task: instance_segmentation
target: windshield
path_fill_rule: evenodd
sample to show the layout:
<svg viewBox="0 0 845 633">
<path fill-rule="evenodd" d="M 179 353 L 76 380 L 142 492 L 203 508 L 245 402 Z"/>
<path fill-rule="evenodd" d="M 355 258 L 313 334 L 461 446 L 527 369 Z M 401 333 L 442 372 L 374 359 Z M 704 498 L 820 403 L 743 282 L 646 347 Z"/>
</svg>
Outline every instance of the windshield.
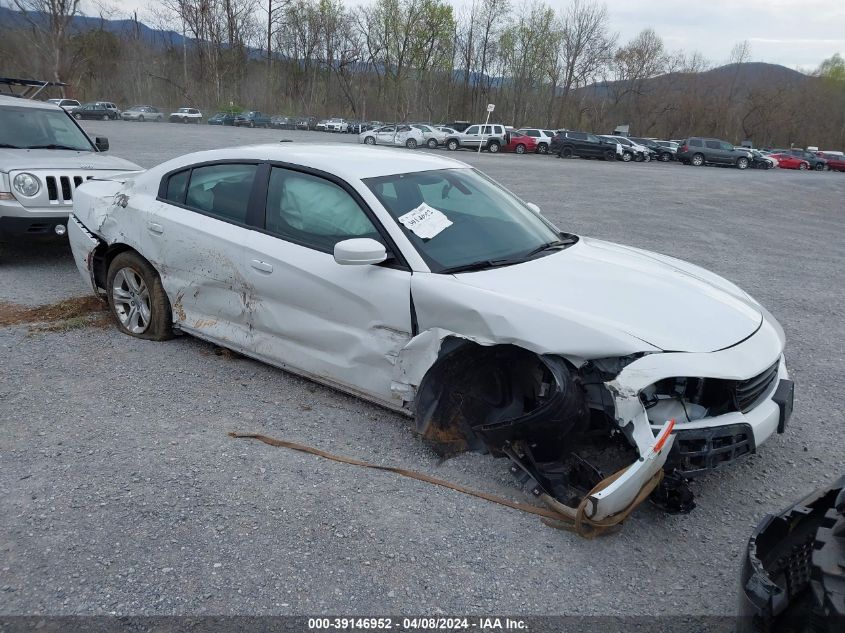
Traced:
<svg viewBox="0 0 845 633">
<path fill-rule="evenodd" d="M 66 149 L 82 151 L 94 151 L 93 147 L 88 139 L 69 116 L 62 110 L 40 109 L 10 106 L 0 108 L 0 147 L 24 149 Z"/>
<path fill-rule="evenodd" d="M 366 179 L 365 183 L 397 222 L 433 272 L 451 273 L 453 269 L 475 264 L 480 268 L 517 263 L 540 252 L 543 247 L 560 242 L 560 236 L 552 225 L 530 210 L 524 203 L 475 169 L 456 168 L 395 175 Z"/>
</svg>

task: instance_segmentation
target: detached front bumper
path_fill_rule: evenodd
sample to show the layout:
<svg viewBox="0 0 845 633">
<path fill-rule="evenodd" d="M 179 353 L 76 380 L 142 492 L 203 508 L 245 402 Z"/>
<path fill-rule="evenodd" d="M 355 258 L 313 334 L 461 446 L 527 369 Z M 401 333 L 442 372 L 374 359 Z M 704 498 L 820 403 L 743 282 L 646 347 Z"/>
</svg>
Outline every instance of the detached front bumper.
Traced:
<svg viewBox="0 0 845 633">
<path fill-rule="evenodd" d="M 664 379 L 679 377 L 698 377 L 743 382 L 777 365 L 777 374 L 751 409 L 688 421 L 680 416 L 676 417 L 675 442 L 666 467 L 685 477 L 697 476 L 753 452 L 775 432 L 783 432 L 792 411 L 792 386 L 783 357 L 784 335 L 778 323 L 765 310 L 761 327 L 751 336 L 731 348 L 709 353 L 657 353 L 644 356 L 625 367 L 616 378 L 606 384 L 615 399 L 617 422 L 635 445 L 642 446 L 659 428 L 650 422 L 640 396 L 642 390 Z"/>
</svg>

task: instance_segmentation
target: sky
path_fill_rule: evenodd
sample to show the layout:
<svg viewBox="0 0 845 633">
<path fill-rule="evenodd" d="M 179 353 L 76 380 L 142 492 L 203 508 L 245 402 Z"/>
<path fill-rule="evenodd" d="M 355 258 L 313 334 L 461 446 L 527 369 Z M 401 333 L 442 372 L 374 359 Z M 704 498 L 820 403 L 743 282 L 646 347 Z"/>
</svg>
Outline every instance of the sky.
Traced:
<svg viewBox="0 0 845 633">
<path fill-rule="evenodd" d="M 653 28 L 663 39 L 668 50 L 698 51 L 715 66 L 728 62 L 732 46 L 744 40 L 749 40 L 752 61 L 763 61 L 809 71 L 815 69 L 821 61 L 838 52 L 845 55 L 845 0 L 605 0 L 610 19 L 611 30 L 619 34 L 620 41 L 627 41 L 646 28 Z M 148 7 L 157 4 L 156 0 L 104 0 L 116 8 L 114 17 L 124 17 L 137 10 L 143 20 Z M 89 14 L 97 14 L 95 0 L 83 0 L 84 11 Z M 571 0 L 544 0 L 555 9 L 564 9 Z M 451 0 L 456 9 L 471 5 L 471 0 Z M 369 0 L 345 0 L 349 4 L 363 4 Z M 511 0 L 516 5 L 532 0 Z"/>
</svg>

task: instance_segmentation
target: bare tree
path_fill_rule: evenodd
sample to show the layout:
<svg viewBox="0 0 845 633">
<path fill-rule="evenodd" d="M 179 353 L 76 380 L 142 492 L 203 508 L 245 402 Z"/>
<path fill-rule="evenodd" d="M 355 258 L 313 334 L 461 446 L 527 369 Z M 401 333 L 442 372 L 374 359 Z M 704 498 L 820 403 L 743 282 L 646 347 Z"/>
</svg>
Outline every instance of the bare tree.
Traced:
<svg viewBox="0 0 845 633">
<path fill-rule="evenodd" d="M 61 83 L 65 69 L 65 59 L 70 32 L 70 25 L 72 20 L 79 12 L 79 0 L 12 0 L 13 6 L 19 10 L 25 18 L 29 25 L 33 34 L 35 43 L 44 57 L 50 60 L 52 80 Z"/>
</svg>

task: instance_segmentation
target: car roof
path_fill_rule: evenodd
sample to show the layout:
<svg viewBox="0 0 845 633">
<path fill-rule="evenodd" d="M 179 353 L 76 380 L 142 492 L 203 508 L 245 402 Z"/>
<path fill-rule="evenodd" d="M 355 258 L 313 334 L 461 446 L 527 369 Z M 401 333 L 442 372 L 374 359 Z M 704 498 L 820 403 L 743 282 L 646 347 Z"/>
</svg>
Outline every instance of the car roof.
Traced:
<svg viewBox="0 0 845 633">
<path fill-rule="evenodd" d="M 0 106 L 9 106 L 26 107 L 38 109 L 54 110 L 60 107 L 56 104 L 43 101 L 38 101 L 14 96 L 0 95 Z"/>
<path fill-rule="evenodd" d="M 288 142 L 284 143 L 234 147 L 198 152 L 182 156 L 162 164 L 161 174 L 197 163 L 224 160 L 264 160 L 284 162 L 327 172 L 347 180 L 368 178 L 414 172 L 453 168 L 471 168 L 466 163 L 434 154 L 413 152 L 403 149 L 384 149 L 354 144 L 301 144 Z"/>
</svg>

